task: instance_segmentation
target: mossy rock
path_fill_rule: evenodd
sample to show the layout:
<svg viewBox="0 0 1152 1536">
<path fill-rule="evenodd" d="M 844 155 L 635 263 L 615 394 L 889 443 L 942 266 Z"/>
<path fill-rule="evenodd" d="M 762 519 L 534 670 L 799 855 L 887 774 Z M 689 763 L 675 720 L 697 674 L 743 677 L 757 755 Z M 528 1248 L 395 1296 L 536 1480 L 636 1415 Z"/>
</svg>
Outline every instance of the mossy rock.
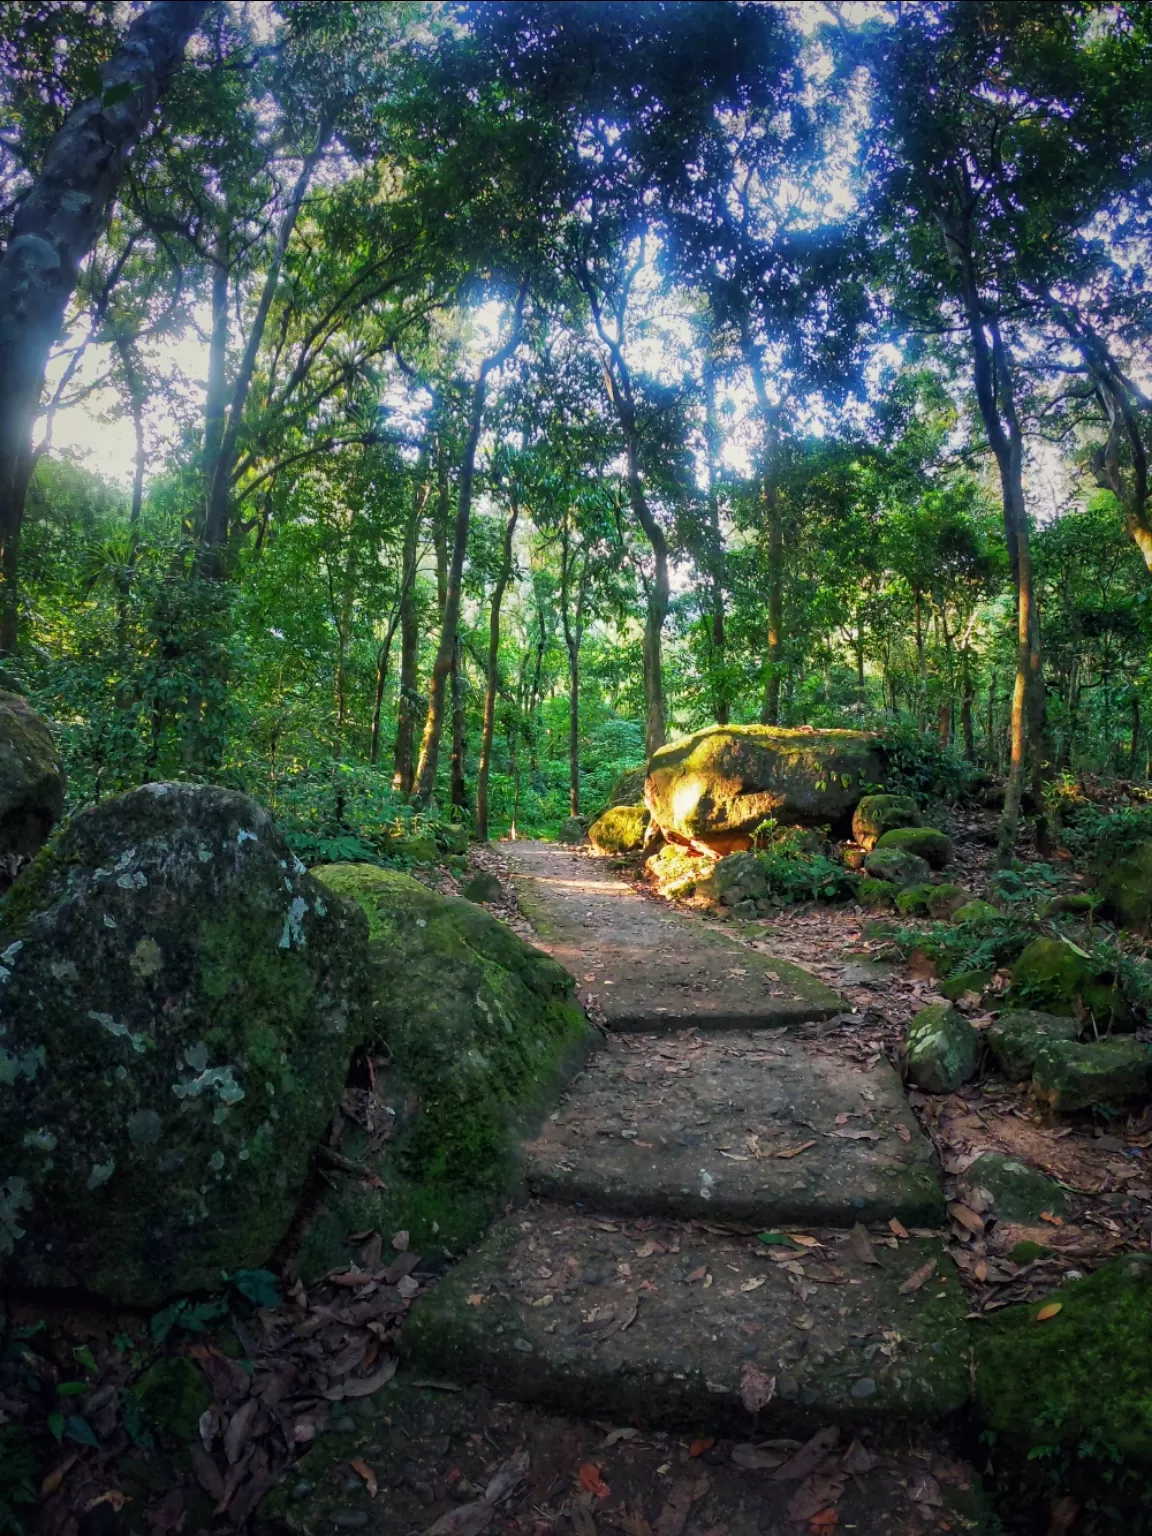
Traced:
<svg viewBox="0 0 1152 1536">
<path fill-rule="evenodd" d="M 887 758 L 878 737 L 851 730 L 804 730 L 762 726 L 713 726 L 658 749 L 650 761 L 644 796 L 655 822 L 671 838 L 702 850 L 723 854 L 748 848 L 759 825 L 768 818 L 786 825 L 844 824 L 860 800 L 862 787 L 884 778 Z"/>
<path fill-rule="evenodd" d="M 881 834 L 875 846 L 879 851 L 898 850 L 923 858 L 934 870 L 944 869 L 954 859 L 954 849 L 951 839 L 945 834 L 937 830 L 925 827 L 899 827 Z"/>
<path fill-rule="evenodd" d="M 180 1444 L 195 1442 L 199 1439 L 199 1420 L 215 1401 L 213 1391 L 202 1369 L 193 1359 L 183 1355 L 167 1355 L 154 1362 L 130 1390 L 145 1426 L 163 1439 Z"/>
<path fill-rule="evenodd" d="M 847 868 L 859 872 L 863 871 L 868 852 L 862 847 L 853 844 L 844 845 L 838 850 L 840 858 Z"/>
<path fill-rule="evenodd" d="M 955 884 L 945 883 L 935 887 L 927 902 L 928 914 L 937 921 L 946 920 L 971 900 L 971 893 L 964 888 Z"/>
<path fill-rule="evenodd" d="M 645 833 L 649 820 L 649 813 L 646 806 L 645 805 L 617 806 L 609 809 L 590 826 L 588 833 L 589 841 L 597 852 L 605 854 L 620 854 L 638 851 L 643 848 Z"/>
<path fill-rule="evenodd" d="M 644 797 L 647 768 L 645 763 L 624 771 L 616 780 L 609 793 L 608 802 L 609 809 L 621 806 L 633 806 L 642 802 Z"/>
<path fill-rule="evenodd" d="M 700 891 L 704 895 L 710 888 L 708 883 L 716 865 L 714 860 L 694 853 L 681 845 L 667 843 L 645 860 L 645 867 L 655 882 L 660 894 L 672 899 L 685 899 Z"/>
<path fill-rule="evenodd" d="M 897 885 L 889 881 L 865 876 L 859 883 L 856 894 L 857 903 L 871 910 L 894 910 L 899 889 Z"/>
<path fill-rule="evenodd" d="M 767 875 L 759 858 L 752 852 L 741 852 L 722 858 L 711 867 L 711 873 L 697 885 L 697 895 L 722 906 L 734 907 L 743 902 L 762 900 L 768 895 Z"/>
<path fill-rule="evenodd" d="M 1062 939 L 1038 938 L 1028 945 L 1016 961 L 1006 1002 L 1026 1008 L 1037 1007 L 1046 1012 L 1074 1014 L 1083 1011 L 1091 1014 L 1100 1029 L 1129 1029 L 1135 1024 L 1132 1011 L 1119 989 L 1108 978 L 1097 973 L 1087 958 Z"/>
<path fill-rule="evenodd" d="M 857 805 L 852 822 L 853 838 L 866 850 L 870 851 L 882 835 L 891 830 L 918 827 L 920 823 L 920 813 L 915 801 L 909 796 L 894 794 L 876 794 L 865 796 Z"/>
<path fill-rule="evenodd" d="M 438 862 L 440 854 L 435 837 L 430 834 L 396 837 L 389 840 L 386 849 L 388 857 L 398 858 L 417 865 L 433 865 Z"/>
<path fill-rule="evenodd" d="M 982 969 L 969 969 L 950 976 L 936 988 L 942 996 L 953 1002 L 970 993 L 982 993 L 991 981 L 993 972 Z"/>
<path fill-rule="evenodd" d="M 1152 929 L 1152 839 L 1133 842 L 1131 847 L 1099 869 L 1097 881 L 1104 913 L 1122 927 L 1141 934 L 1148 934 Z"/>
<path fill-rule="evenodd" d="M 922 882 L 900 889 L 896 899 L 897 910 L 904 916 L 928 916 L 930 909 L 930 905 L 939 888 L 928 882 Z"/>
<path fill-rule="evenodd" d="M 433 892 L 409 876 L 369 865 L 324 865 L 313 873 L 326 888 L 360 907 L 367 918 L 376 1032 L 391 1058 L 383 1085 L 394 1133 L 383 1152 L 373 1152 L 366 1131 L 345 1135 L 340 1151 L 355 1164 L 366 1158 L 364 1176 L 341 1175 L 300 1257 L 305 1278 L 321 1273 L 343 1255 L 342 1243 L 353 1230 L 407 1228 L 414 1242 L 456 1249 L 475 1239 L 515 1184 L 519 1140 L 541 1120 L 586 1055 L 595 1036 L 574 1001 L 574 983 L 568 972 L 482 908 L 466 900 Z"/>
<path fill-rule="evenodd" d="M 478 904 L 497 902 L 503 900 L 503 892 L 499 880 L 487 870 L 479 870 L 461 888 L 461 894 L 468 900 Z"/>
<path fill-rule="evenodd" d="M 562 844 L 574 846 L 583 844 L 587 841 L 589 818 L 581 815 L 569 816 L 561 826 L 557 834 L 557 841 Z"/>
<path fill-rule="evenodd" d="M 460 822 L 439 825 L 435 831 L 435 840 L 440 849 L 449 854 L 463 854 L 467 852 L 470 839 L 468 829 Z"/>
<path fill-rule="evenodd" d="M 914 854 L 898 849 L 874 849 L 865 859 L 865 869 L 870 876 L 893 884 L 900 888 L 928 883 L 931 875 L 931 868 L 925 860 Z"/>
<path fill-rule="evenodd" d="M 1079 1023 L 1069 1015 L 1055 1015 L 1028 1010 L 1010 1010 L 1000 1014 L 987 1031 L 986 1037 L 992 1056 L 1003 1075 L 1011 1081 L 1024 1081 L 1030 1078 L 1039 1052 L 1048 1043 L 1062 1041 L 1076 1041 L 1080 1032 Z"/>
<path fill-rule="evenodd" d="M 908 1079 L 917 1088 L 930 1093 L 950 1093 L 974 1076 L 979 1058 L 979 1037 L 973 1026 L 950 1004 L 942 1003 L 929 1006 L 914 1016 L 907 1027 L 905 1046 L 905 1060 Z"/>
<path fill-rule="evenodd" d="M 0 690 L 0 860 L 24 859 L 33 855 L 43 846 L 64 807 L 65 780 L 49 727 L 20 695 Z"/>
<path fill-rule="evenodd" d="M 1111 1261 L 1089 1277 L 1073 1281 L 1051 1295 L 985 1315 L 975 1333 L 976 1405 L 984 1425 L 1023 1456 L 1040 1449 L 1050 1459 L 1053 1446 L 1083 1459 L 1077 1469 L 1080 1478 L 1091 1477 L 1095 1460 L 1100 1494 L 1134 1496 L 1147 1489 L 1147 1477 L 1152 1468 L 1152 1257 L 1141 1254 Z M 1060 1310 L 1041 1322 L 1040 1312 L 1053 1305 Z"/>
<path fill-rule="evenodd" d="M 1100 904 L 1101 898 L 1086 892 L 1061 894 L 1050 898 L 1041 908 L 1038 915 L 1044 919 L 1062 915 L 1091 915 Z"/>
<path fill-rule="evenodd" d="M 983 1189 L 991 1196 L 996 1215 L 1006 1221 L 1034 1225 L 1040 1221 L 1043 1213 L 1063 1216 L 1069 1208 L 1067 1195 L 1054 1181 L 1041 1172 L 1018 1160 L 995 1153 L 985 1153 L 965 1171 L 963 1182 L 967 1189 Z"/>
<path fill-rule="evenodd" d="M 1130 1039 L 1106 1039 L 1086 1042 L 1052 1041 L 1038 1051 L 1033 1067 L 1033 1091 L 1038 1100 L 1056 1112 L 1071 1112 L 1096 1106 L 1116 1107 L 1147 1097 L 1152 1086 L 1152 1045 Z"/>
<path fill-rule="evenodd" d="M 951 916 L 953 923 L 963 926 L 984 926 L 1001 920 L 1003 914 L 994 906 L 981 898 L 977 898 L 967 902 L 953 912 Z"/>
<path fill-rule="evenodd" d="M 286 1232 L 303 1189 L 313 1149 L 341 1099 L 351 1053 L 372 1031 L 364 917 L 306 874 L 263 809 L 245 796 L 219 789 L 161 782 L 111 800 L 73 818 L 17 881 L 0 909 L 0 1273 L 6 1286 L 80 1288 L 117 1304 L 150 1307 L 178 1293 L 217 1287 L 222 1270 L 262 1267 Z"/>
</svg>

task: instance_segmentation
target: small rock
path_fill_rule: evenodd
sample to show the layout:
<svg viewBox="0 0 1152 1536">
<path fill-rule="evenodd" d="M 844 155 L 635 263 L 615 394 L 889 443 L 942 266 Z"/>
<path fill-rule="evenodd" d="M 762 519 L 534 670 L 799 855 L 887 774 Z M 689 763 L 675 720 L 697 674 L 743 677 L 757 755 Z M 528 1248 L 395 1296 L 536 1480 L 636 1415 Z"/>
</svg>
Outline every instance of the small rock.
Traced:
<svg viewBox="0 0 1152 1536">
<path fill-rule="evenodd" d="M 923 827 L 901 827 L 884 833 L 878 840 L 876 846 L 877 850 L 899 850 L 922 858 L 934 869 L 944 869 L 954 859 L 954 849 L 951 839 L 945 834 L 935 829 Z"/>
<path fill-rule="evenodd" d="M 901 888 L 928 882 L 931 874 L 931 868 L 926 860 L 913 853 L 897 848 L 876 849 L 870 853 L 865 862 L 865 869 L 874 879 L 889 882 Z"/>
<path fill-rule="evenodd" d="M 851 1396 L 857 1399 L 865 1399 L 874 1396 L 878 1389 L 874 1379 L 865 1377 L 854 1382 L 850 1390 Z"/>
<path fill-rule="evenodd" d="M 951 1093 L 975 1074 L 979 1053 L 979 1036 L 970 1023 L 950 1004 L 941 1003 L 925 1008 L 912 1019 L 908 1027 L 905 1048 L 908 1078 L 915 1086 L 928 1093 Z"/>
<path fill-rule="evenodd" d="M 909 796 L 893 794 L 877 794 L 862 797 L 853 816 L 852 829 L 855 840 L 867 851 L 871 851 L 880 837 L 892 830 L 920 826 L 920 815 L 916 802 Z"/>
</svg>

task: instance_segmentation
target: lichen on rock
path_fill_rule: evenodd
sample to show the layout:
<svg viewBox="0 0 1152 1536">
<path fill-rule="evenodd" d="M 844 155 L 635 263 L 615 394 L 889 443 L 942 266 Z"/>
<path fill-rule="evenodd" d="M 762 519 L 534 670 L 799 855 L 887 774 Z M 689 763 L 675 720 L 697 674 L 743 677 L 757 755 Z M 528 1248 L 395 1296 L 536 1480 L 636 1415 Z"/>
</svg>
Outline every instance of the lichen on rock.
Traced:
<svg viewBox="0 0 1152 1536">
<path fill-rule="evenodd" d="M 916 802 L 909 796 L 896 794 L 876 794 L 863 797 L 857 806 L 852 819 L 852 831 L 857 844 L 870 852 L 881 836 L 890 830 L 919 826 L 921 818 Z"/>
<path fill-rule="evenodd" d="M 944 833 L 932 828 L 917 826 L 904 826 L 884 832 L 878 839 L 875 846 L 878 851 L 899 850 L 914 855 L 926 861 L 932 868 L 937 870 L 945 868 L 954 859 L 954 849 L 951 839 Z"/>
<path fill-rule="evenodd" d="M 573 980 L 562 967 L 476 904 L 430 890 L 408 875 L 368 865 L 325 865 L 312 872 L 329 891 L 358 905 L 367 917 L 376 1038 L 385 1045 L 388 1061 L 376 1088 L 387 1104 L 390 1133 L 382 1150 L 368 1131 L 350 1127 L 340 1146 L 343 1170 L 334 1172 L 323 1199 L 324 1207 L 301 1251 L 300 1268 L 305 1277 L 322 1271 L 343 1255 L 342 1243 L 351 1231 L 376 1226 L 385 1231 L 406 1228 L 415 1242 L 457 1247 L 475 1239 L 516 1182 L 519 1139 L 545 1115 L 564 1084 L 585 1058 L 594 1035 L 575 1002 Z"/>
<path fill-rule="evenodd" d="M 951 1093 L 974 1075 L 979 1057 L 979 1037 L 970 1023 L 950 1004 L 932 1004 L 914 1016 L 908 1025 L 905 1046 L 906 1069 L 910 1081 L 918 1088 L 931 1093 Z"/>
<path fill-rule="evenodd" d="M 371 1029 L 364 917 L 307 876 L 261 806 L 229 790 L 161 782 L 108 801 L 73 818 L 21 876 L 0 908 L 0 1274 L 7 1285 L 82 1289 L 119 1304 L 151 1306 L 174 1294 L 218 1286 L 221 1270 L 260 1266 L 273 1252 L 293 1216 L 314 1146 L 340 1097 L 351 1053 Z"/>
</svg>

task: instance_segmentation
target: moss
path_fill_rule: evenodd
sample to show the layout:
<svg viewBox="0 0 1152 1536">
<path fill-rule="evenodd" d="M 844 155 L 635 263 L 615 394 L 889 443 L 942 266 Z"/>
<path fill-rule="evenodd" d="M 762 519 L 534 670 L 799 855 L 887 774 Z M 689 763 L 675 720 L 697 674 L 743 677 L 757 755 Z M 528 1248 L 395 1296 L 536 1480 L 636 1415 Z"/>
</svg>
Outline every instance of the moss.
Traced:
<svg viewBox="0 0 1152 1536">
<path fill-rule="evenodd" d="M 931 1093 L 951 1093 L 974 1075 L 979 1055 L 979 1039 L 975 1030 L 951 1004 L 934 1004 L 922 1010 L 912 1018 L 907 1028 L 905 1054 L 908 1077 L 918 1088 Z"/>
<path fill-rule="evenodd" d="M 5 1174 L 8 1258 L 0 1258 L 8 1283 L 86 1289 L 114 1302 L 150 1307 L 177 1293 L 215 1287 L 222 1269 L 258 1268 L 270 1258 L 288 1226 L 306 1179 L 311 1152 L 339 1100 L 350 1054 L 371 1028 L 362 915 L 326 894 L 298 866 L 263 809 L 240 794 L 185 785 L 153 785 L 76 816 L 15 887 L 0 917 L 5 1014 L 0 1052 L 0 1164 Z"/>
<path fill-rule="evenodd" d="M 875 849 L 866 857 L 865 868 L 871 877 L 891 882 L 901 888 L 928 883 L 932 870 L 927 862 L 916 855 L 900 849 Z"/>
<path fill-rule="evenodd" d="M 968 993 L 982 993 L 992 979 L 992 972 L 987 970 L 974 969 L 960 972 L 951 976 L 938 987 L 940 994 L 950 1001 L 957 1001 Z"/>
<path fill-rule="evenodd" d="M 466 899 L 480 904 L 500 901 L 503 896 L 501 885 L 497 878 L 487 871 L 481 870 L 473 875 L 461 888 L 461 893 Z"/>
<path fill-rule="evenodd" d="M 1100 898 L 1089 893 L 1083 892 L 1058 895 L 1051 898 L 1042 905 L 1038 915 L 1043 919 L 1068 914 L 1080 915 L 1091 914 L 1100 903 Z"/>
<path fill-rule="evenodd" d="M 876 847 L 881 850 L 893 849 L 909 853 L 923 859 L 934 869 L 943 869 L 954 859 L 954 849 L 951 840 L 947 835 L 934 829 L 923 827 L 899 827 L 886 832 L 877 840 Z"/>
<path fill-rule="evenodd" d="M 1041 1301 L 1004 1308 L 982 1322 L 976 1345 L 976 1399 L 985 1424 L 1022 1451 L 1033 1455 L 1055 1449 L 1146 1474 L 1152 1467 L 1152 1258 L 1142 1255 L 1112 1261 L 1087 1279 L 1075 1281 Z M 1058 1302 L 1061 1310 L 1044 1323 L 1036 1320 L 1042 1307 Z"/>
<path fill-rule="evenodd" d="M 963 926 L 981 926 L 1000 921 L 1003 915 L 997 908 L 984 900 L 978 898 L 969 901 L 958 908 L 951 914 L 953 923 Z"/>
<path fill-rule="evenodd" d="M 474 903 L 432 892 L 409 876 L 365 865 L 334 865 L 314 872 L 323 885 L 360 906 L 368 919 L 376 1027 L 392 1058 L 384 1091 L 393 1114 L 394 1134 L 385 1154 L 376 1159 L 365 1133 L 344 1138 L 341 1153 L 355 1161 L 365 1158 L 366 1178 L 346 1180 L 305 1250 L 302 1268 L 313 1273 L 337 1257 L 336 1245 L 350 1230 L 397 1221 L 423 1244 L 435 1234 L 458 1243 L 472 1239 L 515 1182 L 518 1139 L 542 1117 L 591 1044 L 592 1032 L 573 1000 L 574 982 L 565 970 Z M 374 1187 L 372 1174 L 386 1187 Z"/>
<path fill-rule="evenodd" d="M 1087 956 L 1062 939 L 1038 938 L 1025 948 L 1014 966 L 1007 1001 L 1026 1007 L 1037 1007 L 1052 1013 L 1090 1013 L 1098 1026 L 1106 1028 L 1131 1028 L 1133 1014 L 1118 986 Z"/>
<path fill-rule="evenodd" d="M 1014 1245 L 1009 1256 L 1014 1264 L 1023 1266 L 1050 1255 L 1052 1251 L 1048 1246 L 1031 1240 L 1023 1240 Z"/>
<path fill-rule="evenodd" d="M 894 910 L 899 887 L 890 881 L 869 877 L 861 879 L 857 891 L 857 899 L 860 905 L 873 910 Z"/>
<path fill-rule="evenodd" d="M 1067 1195 L 1053 1180 L 1019 1160 L 993 1153 L 985 1153 L 965 1172 L 964 1181 L 967 1186 L 985 1189 L 992 1197 L 996 1214 L 1004 1220 L 1033 1224 L 1040 1221 L 1043 1212 L 1062 1216 L 1068 1209 Z"/>
<path fill-rule="evenodd" d="M 920 824 L 920 815 L 916 803 L 910 796 L 894 794 L 877 794 L 864 796 L 857 806 L 852 819 L 853 836 L 862 847 L 870 851 L 883 834 L 893 829 L 915 827 Z"/>
<path fill-rule="evenodd" d="M 174 1355 L 158 1359 L 130 1389 L 145 1425 L 158 1435 L 175 1442 L 195 1442 L 198 1438 L 200 1417 L 213 1405 L 213 1391 L 201 1368 L 188 1356 Z"/>
<path fill-rule="evenodd" d="M 639 851 L 643 846 L 645 833 L 649 820 L 647 807 L 640 805 L 610 807 L 588 830 L 589 841 L 598 852 L 610 854 Z"/>
<path fill-rule="evenodd" d="M 1033 1067 L 1033 1087 L 1038 1099 L 1056 1111 L 1070 1112 L 1095 1106 L 1117 1106 L 1145 1096 L 1152 1084 L 1152 1045 L 1129 1039 L 1106 1039 L 1080 1043 L 1073 1041 L 1051 1041 L 1038 1050 Z"/>
<path fill-rule="evenodd" d="M 938 888 L 926 881 L 902 888 L 897 896 L 896 903 L 898 911 L 905 916 L 928 916 L 931 903 L 936 894 Z"/>
<path fill-rule="evenodd" d="M 1152 840 L 1141 840 L 1135 842 L 1118 857 L 1110 860 L 1098 873 L 1098 883 L 1105 913 L 1123 927 L 1146 935 L 1152 925 Z"/>
<path fill-rule="evenodd" d="M 645 867 L 654 880 L 660 894 L 673 899 L 688 898 L 706 885 L 717 865 L 711 860 L 674 843 L 668 843 L 645 861 Z"/>
<path fill-rule="evenodd" d="M 966 905 L 971 894 L 961 886 L 946 883 L 937 886 L 927 901 L 928 915 L 937 920 L 944 920 L 951 916 L 953 912 Z"/>
<path fill-rule="evenodd" d="M 1075 1041 L 1079 1034 L 1079 1023 L 1070 1016 L 1053 1015 L 1027 1010 L 1009 1010 L 1001 1014 L 987 1031 L 986 1039 L 993 1057 L 1005 1077 L 1012 1081 L 1023 1081 L 1031 1077 L 1039 1052 L 1049 1043 L 1056 1041 Z"/>
</svg>

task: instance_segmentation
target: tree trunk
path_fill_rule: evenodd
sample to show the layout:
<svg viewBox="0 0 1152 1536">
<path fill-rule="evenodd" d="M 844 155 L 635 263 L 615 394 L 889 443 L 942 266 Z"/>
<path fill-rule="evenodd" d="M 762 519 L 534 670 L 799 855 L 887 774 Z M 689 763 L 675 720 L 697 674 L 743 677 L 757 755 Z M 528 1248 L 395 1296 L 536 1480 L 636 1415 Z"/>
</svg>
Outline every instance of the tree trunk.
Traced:
<svg viewBox="0 0 1152 1536">
<path fill-rule="evenodd" d="M 496 701 L 499 678 L 500 616 L 505 591 L 512 572 L 514 536 L 519 514 L 518 502 L 513 494 L 510 504 L 510 514 L 505 529 L 501 564 L 494 586 L 491 602 L 485 695 L 476 794 L 476 838 L 485 842 L 489 835 L 489 784 Z"/>
<path fill-rule="evenodd" d="M 523 287 L 518 300 L 510 339 L 501 349 L 483 362 L 473 387 L 469 425 L 462 458 L 450 564 L 447 571 L 440 639 L 430 683 L 428 707 L 422 741 L 415 796 L 418 805 L 427 806 L 434 792 L 443 722 L 446 689 L 455 653 L 462 587 L 463 569 L 468 539 L 475 460 L 482 424 L 489 374 L 509 357 L 519 343 L 525 293 Z"/>
<path fill-rule="evenodd" d="M 412 793 L 414 778 L 414 748 L 418 700 L 419 620 L 416 597 L 416 571 L 419 554 L 419 534 L 422 517 L 431 489 L 430 482 L 414 489 L 412 507 L 406 527 L 402 553 L 402 592 L 399 617 L 401 637 L 401 657 L 396 735 L 394 749 L 393 787 L 406 797 Z"/>
<path fill-rule="evenodd" d="M 450 676 L 451 723 L 450 786 L 450 804 L 461 810 L 466 810 L 468 800 L 465 766 L 466 724 L 461 645 L 458 634 L 454 646 Z"/>
<path fill-rule="evenodd" d="M 780 440 L 780 407 L 770 401 L 767 391 L 762 352 L 753 339 L 749 325 L 744 320 L 741 325 L 741 350 L 752 381 L 764 432 L 760 477 L 762 506 L 768 542 L 768 624 L 764 698 L 761 711 L 761 723 L 777 726 L 780 716 L 780 700 L 783 671 L 783 577 L 784 555 L 783 528 L 779 502 L 778 463 Z"/>
<path fill-rule="evenodd" d="M 305 158 L 281 221 L 272 255 L 232 392 L 227 418 L 209 487 L 202 539 L 197 558 L 198 573 L 210 579 L 218 579 L 223 575 L 224 551 L 228 536 L 233 471 L 238 457 L 241 428 L 268 317 L 278 286 L 285 256 L 309 185 L 325 150 L 333 128 L 332 119 L 326 115 L 321 120 L 314 146 Z"/>
<path fill-rule="evenodd" d="M 722 437 L 716 413 L 714 364 L 710 349 L 706 356 L 703 373 L 706 410 L 705 431 L 708 483 L 707 508 L 707 551 L 709 647 L 713 717 L 718 725 L 727 725 L 730 718 L 729 680 L 727 673 L 725 622 L 724 546 L 720 515 L 719 478 L 719 459 Z"/>
<path fill-rule="evenodd" d="M 156 0 L 135 20 L 101 72 L 101 93 L 75 108 L 47 148 L 37 180 L 19 204 L 0 264 L 0 652 L 12 655 L 16 651 L 19 604 L 19 547 L 27 487 L 31 472 L 31 437 L 50 351 L 60 332 L 81 263 L 97 240 L 131 154 L 181 60 L 186 45 L 207 7 L 198 0 Z"/>
<path fill-rule="evenodd" d="M 962 656 L 962 676 L 961 727 L 964 744 L 964 755 L 967 762 L 974 762 L 976 757 L 974 722 L 973 716 L 974 706 L 974 685 L 972 676 L 970 652 L 966 644 Z"/>
</svg>

